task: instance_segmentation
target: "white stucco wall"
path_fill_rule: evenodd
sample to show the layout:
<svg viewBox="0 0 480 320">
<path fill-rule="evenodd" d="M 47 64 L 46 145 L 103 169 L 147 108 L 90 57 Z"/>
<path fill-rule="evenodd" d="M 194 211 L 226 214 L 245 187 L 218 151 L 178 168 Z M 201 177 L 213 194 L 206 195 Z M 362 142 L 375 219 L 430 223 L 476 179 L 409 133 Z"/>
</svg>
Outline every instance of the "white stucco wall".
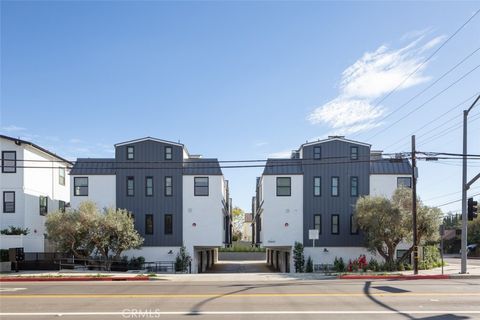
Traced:
<svg viewBox="0 0 480 320">
<path fill-rule="evenodd" d="M 186 175 L 183 178 L 183 237 L 184 245 L 188 248 L 192 248 L 195 246 L 223 246 L 224 226 L 223 206 L 222 201 L 223 197 L 224 183 L 223 176 L 216 175 L 214 176 L 209 176 L 209 196 L 194 196 L 194 176 Z"/>
<path fill-rule="evenodd" d="M 135 249 L 126 251 L 121 255 L 125 255 L 130 258 L 143 256 L 146 262 L 170 261 L 174 261 L 181 247 L 174 247 L 156 246 L 154 247 L 142 247 L 139 249 Z"/>
<path fill-rule="evenodd" d="M 71 175 L 70 177 L 71 189 L 70 187 L 71 197 L 71 208 L 78 208 L 81 202 L 86 201 L 91 201 L 95 202 L 99 209 L 108 208 L 110 207 L 115 208 L 116 206 L 116 175 Z M 74 177 L 88 177 L 88 196 L 74 196 Z"/>
<path fill-rule="evenodd" d="M 397 177 L 406 177 L 408 178 L 412 176 L 408 175 L 382 175 L 377 174 L 373 175 L 370 175 L 370 196 L 382 196 L 387 198 L 391 198 L 394 192 L 397 188 Z"/>
<path fill-rule="evenodd" d="M 3 229 L 12 226 L 26 228 L 30 230 L 28 237 L 24 237 L 21 242 L 26 252 L 36 252 L 43 251 L 44 245 L 43 241 L 45 230 L 44 224 L 46 217 L 40 215 L 39 208 L 39 197 L 44 196 L 48 198 L 48 212 L 58 211 L 60 199 L 66 203 L 70 201 L 69 183 L 68 172 L 65 172 L 65 185 L 60 185 L 59 180 L 59 171 L 58 167 L 66 167 L 66 163 L 58 162 L 59 159 L 38 149 L 26 144 L 17 145 L 12 141 L 4 139 L 0 139 L 0 149 L 7 151 L 17 151 L 17 166 L 16 173 L 1 173 L 0 186 L 0 194 L 3 195 L 3 191 L 15 191 L 15 213 L 3 213 L 3 201 L 0 201 L 2 206 L 1 211 L 0 228 Z M 28 168 L 20 168 L 25 165 Z M 7 242 L 14 238 L 9 238 Z"/>
<path fill-rule="evenodd" d="M 262 177 L 263 210 L 262 215 L 262 230 L 261 234 L 262 246 L 266 247 L 273 246 L 293 246 L 296 241 L 303 242 L 303 175 L 266 175 Z M 276 177 L 291 177 L 291 196 L 276 196 Z"/>
</svg>

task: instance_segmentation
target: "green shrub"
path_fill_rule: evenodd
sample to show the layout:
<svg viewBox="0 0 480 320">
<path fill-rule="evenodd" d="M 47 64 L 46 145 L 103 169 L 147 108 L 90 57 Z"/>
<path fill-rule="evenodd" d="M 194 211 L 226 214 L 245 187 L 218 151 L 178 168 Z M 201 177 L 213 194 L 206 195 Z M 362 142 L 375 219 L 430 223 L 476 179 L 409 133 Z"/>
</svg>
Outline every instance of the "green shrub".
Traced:
<svg viewBox="0 0 480 320">
<path fill-rule="evenodd" d="M 23 228 L 19 227 L 9 226 L 9 228 L 3 229 L 0 232 L 0 234 L 7 235 L 28 235 L 30 231 L 28 228 Z"/>
<path fill-rule="evenodd" d="M 380 271 L 380 266 L 378 262 L 378 261 L 373 258 L 371 258 L 368 264 L 368 270 L 370 270 L 376 272 L 376 271 Z"/>
<path fill-rule="evenodd" d="M 339 258 L 335 257 L 334 264 L 334 270 L 337 272 L 344 272 L 346 271 L 346 267 L 342 257 Z"/>
<path fill-rule="evenodd" d="M 313 262 L 310 256 L 309 256 L 306 263 L 306 270 L 304 270 L 308 273 L 312 273 L 313 271 Z"/>
<path fill-rule="evenodd" d="M 128 264 L 128 268 L 131 269 L 141 269 L 144 263 L 145 263 L 145 258 L 142 256 L 138 256 L 140 257 L 133 257 L 129 260 Z"/>
</svg>

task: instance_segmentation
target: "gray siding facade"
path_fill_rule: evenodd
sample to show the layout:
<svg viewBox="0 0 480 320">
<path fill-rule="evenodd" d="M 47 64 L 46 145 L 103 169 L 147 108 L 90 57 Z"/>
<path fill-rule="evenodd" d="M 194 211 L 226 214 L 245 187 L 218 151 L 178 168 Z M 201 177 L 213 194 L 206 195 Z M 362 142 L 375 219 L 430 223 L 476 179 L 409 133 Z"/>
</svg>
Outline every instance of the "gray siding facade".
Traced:
<svg viewBox="0 0 480 320">
<path fill-rule="evenodd" d="M 181 246 L 183 242 L 182 231 L 182 217 L 183 157 L 183 146 L 151 140 L 146 140 L 117 146 L 115 151 L 116 167 L 116 195 L 117 207 L 126 209 L 134 213 L 135 227 L 145 239 L 143 246 Z M 164 218 L 165 214 L 172 214 L 173 229 L 171 234 L 165 234 Z M 153 234 L 146 234 L 146 214 L 153 214 Z M 167 176 L 172 177 L 172 196 L 165 196 L 165 180 Z M 127 177 L 134 177 L 134 196 L 127 196 Z M 146 196 L 146 177 L 153 177 L 153 196 Z M 127 149 L 130 145 L 134 147 L 134 160 L 127 160 Z M 165 147 L 172 147 L 172 160 L 165 160 Z"/>
<path fill-rule="evenodd" d="M 304 176 L 304 210 L 303 214 L 304 222 L 304 246 L 312 247 L 312 241 L 308 237 L 308 229 L 314 229 L 314 215 L 321 215 L 321 231 L 316 246 L 340 246 L 359 247 L 363 246 L 363 238 L 361 233 L 352 235 L 350 221 L 357 200 L 360 196 L 369 194 L 370 152 L 370 147 L 363 144 L 358 144 L 348 141 L 332 140 L 326 142 L 304 146 L 303 151 L 302 163 Z M 331 196 L 331 177 L 339 177 L 338 196 Z M 339 234 L 332 234 L 331 229 L 332 215 L 339 215 Z M 351 196 L 351 177 L 358 177 L 358 196 Z M 321 189 L 320 196 L 314 196 L 314 177 L 321 177 Z M 358 160 L 350 159 L 352 146 L 358 148 Z M 314 147 L 321 147 L 321 159 L 314 159 Z"/>
</svg>

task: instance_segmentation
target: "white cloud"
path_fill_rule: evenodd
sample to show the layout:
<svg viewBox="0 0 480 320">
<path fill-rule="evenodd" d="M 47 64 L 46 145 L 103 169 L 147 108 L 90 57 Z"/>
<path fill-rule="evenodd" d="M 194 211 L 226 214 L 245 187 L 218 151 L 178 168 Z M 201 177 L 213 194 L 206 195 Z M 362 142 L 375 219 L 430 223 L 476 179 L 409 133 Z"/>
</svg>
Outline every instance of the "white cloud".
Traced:
<svg viewBox="0 0 480 320">
<path fill-rule="evenodd" d="M 321 106 L 316 108 L 307 116 L 307 120 L 313 124 L 323 123 L 331 127 L 336 134 L 350 134 L 368 130 L 382 124 L 377 121 L 385 112 L 385 107 L 374 103 L 376 99 L 386 94 L 399 86 L 397 90 L 405 89 L 428 81 L 430 77 L 423 75 L 427 64 L 422 64 L 424 60 L 423 54 L 438 45 L 445 37 L 439 36 L 425 41 L 425 32 L 415 32 L 417 38 L 399 49 L 390 49 L 387 45 L 383 45 L 374 51 L 364 53 L 362 57 L 342 72 L 338 96 Z M 410 75 L 409 79 L 403 80 Z"/>
<path fill-rule="evenodd" d="M 83 143 L 83 140 L 77 138 L 73 138 L 69 140 L 69 143 L 74 144 L 78 144 Z"/>
<path fill-rule="evenodd" d="M 268 142 L 261 141 L 259 142 L 255 142 L 254 145 L 256 147 L 260 147 L 264 146 L 268 144 Z"/>
<path fill-rule="evenodd" d="M 14 125 L 8 125 L 10 126 L 5 126 L 1 128 L 4 131 L 9 132 L 13 132 L 24 131 L 27 129 L 25 128 Z"/>
<path fill-rule="evenodd" d="M 285 150 L 268 154 L 268 158 L 289 158 L 293 149 L 288 149 L 290 150 Z"/>
</svg>

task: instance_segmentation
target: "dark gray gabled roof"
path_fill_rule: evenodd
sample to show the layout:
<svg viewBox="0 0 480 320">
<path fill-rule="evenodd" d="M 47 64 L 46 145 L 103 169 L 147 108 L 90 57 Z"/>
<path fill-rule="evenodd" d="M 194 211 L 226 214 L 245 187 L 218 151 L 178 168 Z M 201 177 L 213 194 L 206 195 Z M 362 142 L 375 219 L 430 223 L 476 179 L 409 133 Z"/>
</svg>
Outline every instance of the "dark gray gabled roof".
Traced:
<svg viewBox="0 0 480 320">
<path fill-rule="evenodd" d="M 193 159 L 188 159 L 184 160 L 184 164 L 183 175 L 222 175 L 222 173 L 218 159 L 212 158 L 197 158 Z"/>
<path fill-rule="evenodd" d="M 115 170 L 115 159 L 111 158 L 78 158 L 70 172 L 70 175 L 114 175 L 116 171 Z"/>
<path fill-rule="evenodd" d="M 72 162 L 48 150 L 32 142 L 21 139 L 8 136 L 0 134 L 0 138 L 3 138 L 14 142 L 19 145 L 24 144 L 29 145 L 39 150 L 56 158 L 70 165 L 72 164 Z"/>
<path fill-rule="evenodd" d="M 412 174 L 412 168 L 408 159 L 380 159 L 378 160 L 372 160 L 370 164 L 370 174 Z"/>
<path fill-rule="evenodd" d="M 272 175 L 293 174 L 303 174 L 301 159 L 276 159 L 268 158 L 262 175 Z"/>
</svg>

